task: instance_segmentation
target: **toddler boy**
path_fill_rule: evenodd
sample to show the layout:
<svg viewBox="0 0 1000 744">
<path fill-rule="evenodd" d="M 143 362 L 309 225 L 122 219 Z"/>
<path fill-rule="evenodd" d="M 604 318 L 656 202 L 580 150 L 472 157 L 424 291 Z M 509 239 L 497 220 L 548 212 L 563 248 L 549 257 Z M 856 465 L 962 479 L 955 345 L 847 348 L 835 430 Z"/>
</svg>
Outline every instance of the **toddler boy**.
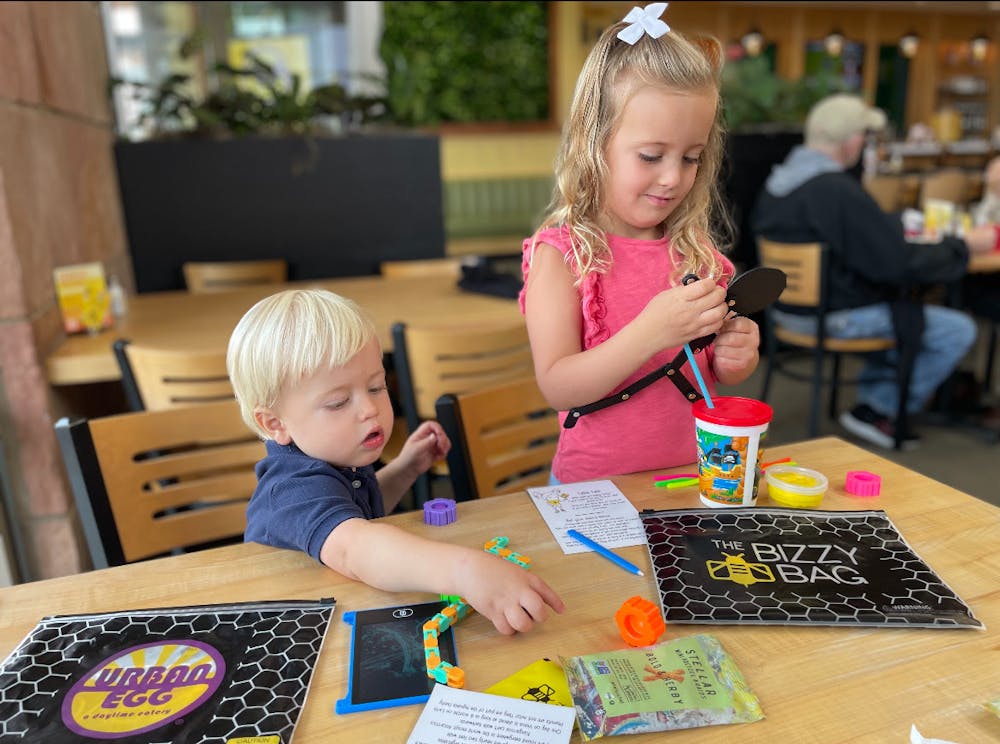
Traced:
<svg viewBox="0 0 1000 744">
<path fill-rule="evenodd" d="M 450 450 L 450 443 L 437 421 L 425 421 L 407 439 L 399 456 L 376 472 L 373 467 L 390 436 L 394 420 L 380 348 L 373 324 L 352 301 L 322 289 L 286 290 L 259 301 L 240 319 L 229 341 L 227 367 L 245 422 L 266 441 L 267 456 L 257 464 L 258 485 L 248 505 L 245 541 L 304 551 L 338 573 L 387 591 L 418 591 L 461 596 L 505 634 L 527 630 L 548 617 L 548 606 L 561 614 L 565 605 L 541 578 L 485 551 L 428 540 L 377 519 L 392 511 L 416 478 Z"/>
</svg>

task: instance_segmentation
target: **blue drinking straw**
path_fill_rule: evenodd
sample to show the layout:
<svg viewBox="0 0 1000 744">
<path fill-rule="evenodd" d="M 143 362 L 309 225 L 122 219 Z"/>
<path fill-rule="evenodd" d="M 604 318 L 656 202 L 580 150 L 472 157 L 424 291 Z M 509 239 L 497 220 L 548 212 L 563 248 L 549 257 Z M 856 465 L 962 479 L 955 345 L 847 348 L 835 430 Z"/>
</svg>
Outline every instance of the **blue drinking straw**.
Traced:
<svg viewBox="0 0 1000 744">
<path fill-rule="evenodd" d="M 684 350 L 690 363 L 700 390 L 706 402 L 707 407 L 711 409 L 715 407 L 710 394 L 701 374 L 693 353 L 689 344 L 684 344 Z"/>
</svg>

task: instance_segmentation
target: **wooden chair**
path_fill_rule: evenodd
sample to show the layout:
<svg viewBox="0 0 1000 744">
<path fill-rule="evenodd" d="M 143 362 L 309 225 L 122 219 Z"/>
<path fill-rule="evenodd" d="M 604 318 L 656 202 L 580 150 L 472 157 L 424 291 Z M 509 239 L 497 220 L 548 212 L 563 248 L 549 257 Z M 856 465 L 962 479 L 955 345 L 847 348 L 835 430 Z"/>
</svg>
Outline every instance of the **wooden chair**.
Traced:
<svg viewBox="0 0 1000 744">
<path fill-rule="evenodd" d="M 155 348 L 132 343 L 119 338 L 112 345 L 121 373 L 122 383 L 130 410 L 161 410 L 178 406 L 219 401 L 235 398 L 227 371 L 225 350 L 213 351 L 197 351 Z"/>
<path fill-rule="evenodd" d="M 532 357 L 526 328 L 522 320 L 515 323 L 484 327 L 480 326 L 461 328 L 429 326 L 412 326 L 399 322 L 392 326 L 393 348 L 393 369 L 397 380 L 399 403 L 409 431 L 414 431 L 421 421 L 436 418 L 436 399 L 447 393 L 462 394 L 533 374 Z M 430 479 L 422 475 L 413 486 L 418 508 L 430 497 Z M 435 475 L 444 475 L 446 471 L 437 466 Z"/>
<path fill-rule="evenodd" d="M 95 419 L 59 419 L 55 428 L 94 568 L 102 568 L 243 539 L 246 505 L 257 484 L 253 465 L 265 455 L 264 445 L 244 424 L 235 400 L 159 411 L 136 412 Z"/>
<path fill-rule="evenodd" d="M 899 177 L 893 176 L 877 175 L 864 179 L 864 188 L 875 200 L 884 212 L 895 212 L 902 208 L 903 182 Z"/>
<path fill-rule="evenodd" d="M 458 280 L 461 275 L 461 262 L 459 258 L 444 257 L 443 258 L 381 261 L 380 266 L 380 272 L 382 276 L 389 278 L 419 278 L 431 276 L 442 276 Z"/>
<path fill-rule="evenodd" d="M 775 320 L 771 306 L 765 312 L 764 336 L 767 361 L 761 399 L 767 401 L 773 374 L 777 372 L 795 380 L 812 382 L 811 408 L 807 426 L 808 438 L 816 437 L 818 433 L 820 404 L 824 387 L 829 387 L 828 415 L 832 419 L 837 417 L 839 387 L 854 382 L 840 380 L 841 357 L 846 354 L 867 354 L 886 351 L 896 346 L 895 340 L 883 338 L 838 339 L 826 337 L 825 318 L 828 308 L 828 259 L 826 246 L 820 243 L 789 244 L 757 238 L 761 265 L 781 269 L 787 276 L 787 285 L 779 299 L 780 304 L 807 309 L 817 319 L 817 332 L 813 335 L 802 334 L 783 328 Z M 900 449 L 905 428 L 905 408 L 909 379 L 908 372 L 900 375 L 897 371 L 900 387 L 895 446 Z M 812 370 L 807 375 L 789 367 L 779 343 L 798 352 L 806 351 L 812 360 Z M 823 375 L 827 358 L 833 362 L 830 377 Z"/>
<path fill-rule="evenodd" d="M 188 291 L 194 293 L 202 293 L 236 289 L 249 285 L 270 284 L 279 284 L 287 281 L 287 262 L 282 259 L 270 260 L 218 262 L 186 262 L 181 265 Z"/>
<path fill-rule="evenodd" d="M 919 202 L 923 209 L 927 199 L 937 199 L 950 202 L 959 207 L 965 206 L 969 187 L 967 174 L 960 169 L 949 168 L 926 174 L 922 180 Z"/>
<path fill-rule="evenodd" d="M 547 484 L 560 430 L 557 413 L 549 407 L 537 385 L 535 378 L 531 375 L 508 383 L 458 395 L 447 393 L 436 400 L 437 417 L 451 440 L 452 448 L 448 456 L 449 472 L 456 500 L 463 501 L 517 491 Z"/>
</svg>

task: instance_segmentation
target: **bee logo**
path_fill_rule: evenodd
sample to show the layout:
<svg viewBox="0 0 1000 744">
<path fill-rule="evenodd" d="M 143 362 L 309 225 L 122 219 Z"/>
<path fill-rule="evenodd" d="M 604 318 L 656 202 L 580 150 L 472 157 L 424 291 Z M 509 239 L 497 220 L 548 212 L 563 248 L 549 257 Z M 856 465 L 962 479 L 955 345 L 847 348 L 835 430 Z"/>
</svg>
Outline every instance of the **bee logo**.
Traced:
<svg viewBox="0 0 1000 744">
<path fill-rule="evenodd" d="M 542 683 L 535 687 L 528 688 L 526 692 L 521 697 L 521 699 L 537 702 L 545 703 L 549 703 L 553 702 L 553 698 L 557 691 L 548 684 Z"/>
<path fill-rule="evenodd" d="M 742 553 L 735 556 L 724 553 L 725 560 L 719 561 L 707 560 L 706 565 L 711 578 L 719 580 L 727 580 L 745 586 L 749 586 L 759 582 L 775 582 L 775 578 L 769 566 L 757 563 L 748 563 L 743 557 Z"/>
</svg>

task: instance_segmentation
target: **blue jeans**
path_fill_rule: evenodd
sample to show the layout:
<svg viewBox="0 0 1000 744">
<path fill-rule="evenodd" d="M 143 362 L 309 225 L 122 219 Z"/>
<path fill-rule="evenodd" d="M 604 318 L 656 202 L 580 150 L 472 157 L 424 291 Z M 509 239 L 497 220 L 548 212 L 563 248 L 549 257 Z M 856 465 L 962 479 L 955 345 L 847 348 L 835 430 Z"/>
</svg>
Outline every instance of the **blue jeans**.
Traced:
<svg viewBox="0 0 1000 744">
<path fill-rule="evenodd" d="M 907 413 L 917 413 L 923 408 L 938 387 L 952 372 L 974 343 L 977 330 L 973 319 L 961 311 L 936 305 L 924 305 L 925 326 L 920 347 L 915 358 L 907 400 Z M 898 356 L 894 349 L 868 355 L 858 378 L 856 400 L 858 404 L 866 404 L 882 415 L 894 418 L 898 409 L 898 384 L 886 371 L 885 364 L 894 364 Z M 868 337 L 895 339 L 889 303 L 883 303 L 859 308 L 829 312 L 826 316 L 826 331 L 829 337 L 846 339 Z M 774 310 L 773 315 L 775 322 L 793 332 L 815 334 L 817 319 Z"/>
</svg>

